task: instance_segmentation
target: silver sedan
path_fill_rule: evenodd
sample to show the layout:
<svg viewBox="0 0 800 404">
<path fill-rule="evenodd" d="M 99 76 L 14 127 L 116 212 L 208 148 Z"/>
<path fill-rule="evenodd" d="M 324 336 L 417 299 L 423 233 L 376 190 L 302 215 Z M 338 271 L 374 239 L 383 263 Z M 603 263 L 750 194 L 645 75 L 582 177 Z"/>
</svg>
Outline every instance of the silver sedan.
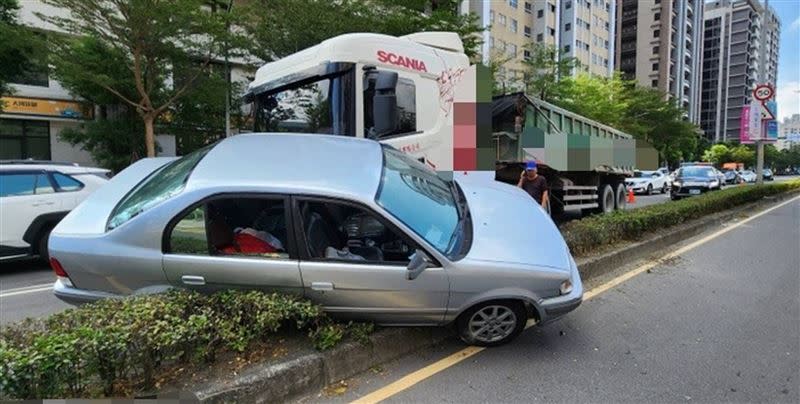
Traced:
<svg viewBox="0 0 800 404">
<path fill-rule="evenodd" d="M 119 174 L 61 221 L 52 233 L 49 246 L 52 265 L 58 277 L 53 290 L 58 298 L 73 303 L 162 291 L 177 287 L 207 292 L 229 288 L 252 288 L 298 294 L 313 300 L 335 317 L 372 321 L 389 325 L 442 325 L 454 323 L 465 342 L 480 345 L 501 345 L 521 333 L 529 317 L 544 324 L 576 308 L 582 301 L 582 284 L 575 262 L 554 223 L 522 190 L 500 183 L 470 179 L 446 180 L 410 157 L 390 147 L 369 140 L 313 135 L 253 134 L 232 137 L 178 159 L 160 158 L 141 160 Z"/>
</svg>

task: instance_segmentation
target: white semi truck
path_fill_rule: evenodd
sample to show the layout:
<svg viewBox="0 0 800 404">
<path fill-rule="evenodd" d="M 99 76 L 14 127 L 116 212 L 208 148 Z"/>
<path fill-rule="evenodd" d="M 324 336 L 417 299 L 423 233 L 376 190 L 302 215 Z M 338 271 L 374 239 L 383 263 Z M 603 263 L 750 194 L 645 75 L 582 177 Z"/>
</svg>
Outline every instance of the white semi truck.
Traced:
<svg viewBox="0 0 800 404">
<path fill-rule="evenodd" d="M 469 177 L 515 182 L 525 160 L 536 159 L 552 187 L 553 211 L 572 210 L 610 211 L 624 207 L 625 199 L 624 177 L 630 175 L 636 163 L 636 142 L 628 135 L 546 103 L 519 95 L 509 104 L 509 96 L 492 99 L 490 78 L 482 66 L 471 65 L 457 34 L 446 32 L 423 32 L 400 37 L 368 33 L 345 34 L 260 67 L 245 94 L 245 102 L 252 105 L 253 130 L 260 132 L 297 132 L 362 137 L 384 142 L 412 155 L 443 175 L 465 175 Z"/>
</svg>

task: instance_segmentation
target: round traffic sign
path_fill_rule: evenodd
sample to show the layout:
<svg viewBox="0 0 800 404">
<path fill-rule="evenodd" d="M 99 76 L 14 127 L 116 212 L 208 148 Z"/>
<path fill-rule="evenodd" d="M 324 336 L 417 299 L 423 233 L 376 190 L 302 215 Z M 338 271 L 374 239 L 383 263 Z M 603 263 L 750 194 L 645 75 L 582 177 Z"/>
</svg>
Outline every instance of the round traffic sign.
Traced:
<svg viewBox="0 0 800 404">
<path fill-rule="evenodd" d="M 760 101 L 764 101 L 773 97 L 774 91 L 771 86 L 766 84 L 762 84 L 757 86 L 753 92 L 755 99 Z"/>
</svg>

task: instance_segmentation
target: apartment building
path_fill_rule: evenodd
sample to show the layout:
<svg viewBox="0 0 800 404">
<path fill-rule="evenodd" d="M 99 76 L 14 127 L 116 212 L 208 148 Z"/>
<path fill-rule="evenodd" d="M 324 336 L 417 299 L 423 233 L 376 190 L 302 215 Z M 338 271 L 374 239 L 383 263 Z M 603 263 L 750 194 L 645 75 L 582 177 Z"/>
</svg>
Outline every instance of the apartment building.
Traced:
<svg viewBox="0 0 800 404">
<path fill-rule="evenodd" d="M 615 55 L 617 67 L 624 75 L 637 81 L 641 85 L 659 89 L 675 100 L 686 110 L 688 119 L 695 123 L 699 122 L 700 77 L 702 42 L 703 0 L 617 0 L 616 19 L 617 23 L 616 50 Z"/>
<path fill-rule="evenodd" d="M 783 122 L 780 124 L 778 140 L 775 147 L 779 150 L 787 149 L 794 146 L 800 146 L 800 114 L 794 114 L 790 117 L 785 117 Z"/>
<path fill-rule="evenodd" d="M 715 142 L 738 140 L 740 135 L 740 119 L 742 107 L 752 101 L 752 92 L 756 85 L 766 83 L 775 87 L 777 76 L 780 24 L 778 17 L 772 8 L 756 0 L 717 0 L 705 4 L 704 31 L 704 58 L 703 63 L 700 125 L 708 139 Z"/>
<path fill-rule="evenodd" d="M 553 45 L 562 48 L 567 56 L 574 57 L 580 62 L 582 70 L 598 75 L 607 76 L 611 75 L 614 69 L 614 34 L 616 27 L 615 0 L 464 0 L 461 4 L 461 11 L 478 14 L 482 26 L 489 28 L 484 33 L 484 44 L 482 50 L 483 63 L 506 60 L 496 76 L 501 85 L 505 83 L 522 85 L 525 65 L 521 62 L 530 56 L 529 47 L 533 44 Z"/>
</svg>

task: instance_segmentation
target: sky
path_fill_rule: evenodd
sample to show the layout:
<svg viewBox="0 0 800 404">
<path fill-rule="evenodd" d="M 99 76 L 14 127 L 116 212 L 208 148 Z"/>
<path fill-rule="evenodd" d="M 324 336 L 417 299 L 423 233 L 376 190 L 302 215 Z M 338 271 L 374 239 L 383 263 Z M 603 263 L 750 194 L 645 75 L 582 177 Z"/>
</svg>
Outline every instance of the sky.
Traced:
<svg viewBox="0 0 800 404">
<path fill-rule="evenodd" d="M 778 75 L 776 94 L 779 121 L 794 114 L 800 114 L 800 0 L 769 0 L 769 5 L 774 8 L 781 21 L 781 30 Z"/>
</svg>

